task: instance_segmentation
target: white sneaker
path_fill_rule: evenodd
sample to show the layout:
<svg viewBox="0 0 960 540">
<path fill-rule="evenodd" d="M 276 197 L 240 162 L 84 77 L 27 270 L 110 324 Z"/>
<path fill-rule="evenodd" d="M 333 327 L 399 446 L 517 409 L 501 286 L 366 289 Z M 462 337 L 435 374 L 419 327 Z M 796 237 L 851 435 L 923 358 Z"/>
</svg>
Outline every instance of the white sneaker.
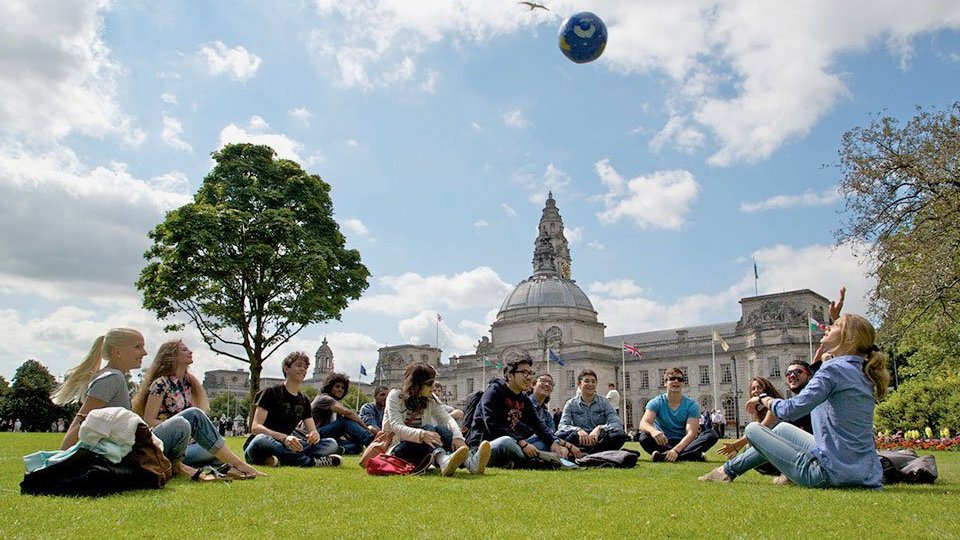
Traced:
<svg viewBox="0 0 960 540">
<path fill-rule="evenodd" d="M 450 454 L 443 451 L 440 447 L 434 452 L 435 456 L 434 461 L 441 471 L 442 476 L 452 476 L 456 470 L 460 467 L 469 456 L 469 450 L 466 446 L 462 446 Z"/>
<path fill-rule="evenodd" d="M 487 441 L 482 441 L 475 452 L 472 453 L 466 461 L 464 465 L 471 474 L 478 475 L 482 475 L 489 460 L 491 451 L 490 443 Z"/>
</svg>

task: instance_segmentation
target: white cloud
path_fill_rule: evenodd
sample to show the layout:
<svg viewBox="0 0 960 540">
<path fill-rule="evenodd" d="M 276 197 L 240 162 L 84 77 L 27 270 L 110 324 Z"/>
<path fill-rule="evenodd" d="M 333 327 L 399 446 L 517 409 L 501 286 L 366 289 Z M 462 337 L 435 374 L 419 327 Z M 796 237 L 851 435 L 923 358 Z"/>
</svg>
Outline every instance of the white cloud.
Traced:
<svg viewBox="0 0 960 540">
<path fill-rule="evenodd" d="M 565 227 L 564 230 L 564 235 L 565 237 L 571 245 L 577 244 L 583 240 L 583 227 L 577 227 L 573 228 Z"/>
<path fill-rule="evenodd" d="M 471 129 L 472 129 L 477 132 L 482 132 L 483 130 L 482 126 L 481 126 L 476 122 L 472 122 L 471 125 Z"/>
<path fill-rule="evenodd" d="M 744 269 L 739 279 L 721 291 L 696 293 L 679 298 L 671 302 L 664 302 L 645 297 L 644 291 L 630 292 L 636 285 L 628 279 L 607 282 L 594 289 L 594 284 L 590 285 L 591 298 L 600 320 L 607 325 L 606 335 L 611 335 L 697 325 L 720 321 L 735 321 L 740 315 L 738 304 L 740 299 L 754 294 L 754 279 L 752 265 L 744 265 Z M 860 266 L 856 246 L 846 245 L 838 247 L 815 245 L 795 248 L 789 246 L 777 245 L 756 250 L 751 256 L 757 260 L 760 271 L 759 290 L 760 295 L 803 289 L 809 289 L 834 300 L 841 285 L 847 286 L 846 312 L 862 314 L 866 312 L 866 295 L 876 285 L 866 274 L 866 269 Z"/>
<path fill-rule="evenodd" d="M 299 107 L 288 110 L 288 115 L 302 122 L 306 126 L 310 126 L 310 120 L 313 114 L 305 107 Z"/>
<path fill-rule="evenodd" d="M 346 142 L 347 146 L 352 147 L 354 148 L 359 146 L 359 142 L 356 140 L 351 138 L 346 140 Z"/>
<path fill-rule="evenodd" d="M 384 79 L 387 84 L 396 84 L 405 82 L 412 79 L 416 70 L 415 63 L 412 57 L 407 56 L 390 71 L 384 75 Z"/>
<path fill-rule="evenodd" d="M 615 223 L 623 219 L 629 220 L 642 229 L 653 228 L 676 230 L 682 228 L 691 204 L 697 199 L 699 186 L 691 173 L 684 170 L 658 171 L 648 176 L 641 176 L 625 181 L 609 163 L 606 158 L 594 164 L 597 174 L 608 191 L 603 197 L 606 209 L 596 215 L 603 224 Z"/>
<path fill-rule="evenodd" d="M 369 231 L 367 228 L 359 219 L 352 218 L 346 220 L 343 224 L 344 228 L 353 233 L 361 237 L 369 236 Z"/>
<path fill-rule="evenodd" d="M 423 81 L 418 87 L 418 89 L 424 92 L 429 93 L 433 93 L 436 91 L 436 87 L 439 81 L 440 77 L 439 73 L 434 70 L 428 70 L 426 78 Z"/>
<path fill-rule="evenodd" d="M 269 128 L 268 124 L 259 116 L 254 115 L 250 119 L 246 128 L 241 127 L 232 123 L 223 128 L 220 133 L 220 147 L 230 143 L 249 143 L 267 145 L 274 149 L 280 158 L 290 159 L 298 163 L 302 161 L 299 154 L 303 149 L 303 144 L 282 134 L 264 133 L 263 131 Z"/>
<path fill-rule="evenodd" d="M 606 247 L 603 243 L 595 241 L 590 241 L 592 242 L 588 242 L 587 246 L 591 248 L 599 251 L 607 249 L 606 248 Z"/>
<path fill-rule="evenodd" d="M 486 220 L 482 219 L 478 220 L 478 221 L 474 222 L 473 226 L 476 228 L 483 228 L 489 226 L 489 224 Z"/>
<path fill-rule="evenodd" d="M 17 232 L 0 236 L 0 292 L 58 298 L 73 294 L 108 297 L 134 295 L 133 285 L 143 265 L 142 254 L 150 244 L 146 233 L 160 222 L 167 211 L 190 201 L 185 181 L 179 182 L 180 173 L 170 173 L 147 182 L 132 176 L 123 163 L 112 162 L 107 166 L 88 167 L 69 149 L 55 145 L 42 152 L 31 152 L 19 143 L 0 144 L 0 230 Z"/>
<path fill-rule="evenodd" d="M 400 316 L 431 309 L 468 309 L 489 307 L 491 299 L 503 299 L 513 288 L 502 280 L 491 268 L 483 266 L 451 276 L 439 275 L 425 277 L 415 273 L 407 273 L 400 276 L 386 276 L 379 279 L 376 289 L 391 291 L 386 293 L 380 292 L 368 292 L 350 307 L 363 312 L 372 312 Z"/>
<path fill-rule="evenodd" d="M 447 323 L 446 316 L 437 326 L 436 311 L 430 310 L 422 310 L 413 317 L 400 320 L 398 324 L 398 330 L 401 336 L 407 343 L 436 345 L 437 337 L 439 331 L 439 347 L 444 350 L 444 355 L 461 354 L 472 352 L 477 340 L 477 336 L 486 334 L 489 327 L 478 333 L 477 329 L 482 326 L 475 323 L 464 321 L 459 325 L 468 332 L 455 332 Z"/>
<path fill-rule="evenodd" d="M 210 74 L 216 76 L 226 74 L 236 81 L 245 82 L 255 75 L 261 63 L 261 59 L 241 46 L 229 48 L 219 40 L 201 45 L 199 55 L 205 60 Z"/>
<path fill-rule="evenodd" d="M 516 217 L 518 212 L 509 205 L 505 202 L 501 203 L 500 207 L 508 217 Z"/>
<path fill-rule="evenodd" d="M 571 179 L 569 175 L 555 166 L 552 162 L 546 168 L 540 181 L 527 171 L 519 171 L 514 175 L 515 180 L 519 180 L 527 188 L 532 190 L 528 200 L 535 204 L 543 204 L 551 191 L 554 195 L 565 193 L 566 189 L 571 184 Z"/>
<path fill-rule="evenodd" d="M 616 72 L 627 74 L 664 73 L 668 78 L 667 109 L 673 109 L 670 119 L 649 144 L 657 150 L 672 142 L 684 151 L 711 146 L 710 163 L 722 166 L 765 159 L 790 140 L 805 136 L 816 123 L 850 93 L 842 60 L 882 45 L 903 70 L 908 67 L 918 36 L 933 35 L 940 29 L 960 29 L 960 3 L 943 1 L 919 2 L 904 10 L 902 0 L 811 0 L 788 5 L 750 0 L 707 0 L 698 2 L 611 0 L 603 3 L 602 15 L 612 36 L 598 64 Z M 564 0 L 551 3 L 551 11 L 537 10 L 532 14 L 520 14 L 514 2 L 487 3 L 464 0 L 408 2 L 397 0 L 364 0 L 337 2 L 314 2 L 315 9 L 326 17 L 335 13 L 344 19 L 339 32 L 315 31 L 310 47 L 318 57 L 332 59 L 341 85 L 367 88 L 378 83 L 402 59 L 424 53 L 431 47 L 477 45 L 517 31 L 555 29 L 564 14 L 584 7 Z"/>
<path fill-rule="evenodd" d="M 56 6 L 25 0 L 0 1 L 0 20 L 7 21 L 0 35 L 0 131 L 26 136 L 31 139 L 51 142 L 75 132 L 95 136 L 113 135 L 121 137 L 128 145 L 137 146 L 146 139 L 143 131 L 135 127 L 133 119 L 122 112 L 116 93 L 121 66 L 111 59 L 110 52 L 102 38 L 103 14 L 111 3 L 104 0 L 65 2 Z"/>
<path fill-rule="evenodd" d="M 528 126 L 529 122 L 525 118 L 521 109 L 515 109 L 504 114 L 503 114 L 502 118 L 505 126 L 512 129 L 522 129 Z"/>
<path fill-rule="evenodd" d="M 777 209 L 789 208 L 797 206 L 804 207 L 833 205 L 841 199 L 838 187 L 835 186 L 826 190 L 819 194 L 811 191 L 807 191 L 800 195 L 777 195 L 756 203 L 741 202 L 740 208 L 742 212 L 751 213 Z"/>
<path fill-rule="evenodd" d="M 175 149 L 193 153 L 192 147 L 180 137 L 183 133 L 183 129 L 180 120 L 163 114 L 163 128 L 161 134 L 161 139 L 169 146 Z"/>
<path fill-rule="evenodd" d="M 643 293 L 643 289 L 636 284 L 632 279 L 618 279 L 606 282 L 591 282 L 588 287 L 591 294 L 605 295 L 617 298 L 635 296 Z"/>
<path fill-rule="evenodd" d="M 171 105 L 178 105 L 178 100 L 176 95 L 172 93 L 168 92 L 164 92 L 160 97 L 161 101 L 166 104 Z"/>
</svg>

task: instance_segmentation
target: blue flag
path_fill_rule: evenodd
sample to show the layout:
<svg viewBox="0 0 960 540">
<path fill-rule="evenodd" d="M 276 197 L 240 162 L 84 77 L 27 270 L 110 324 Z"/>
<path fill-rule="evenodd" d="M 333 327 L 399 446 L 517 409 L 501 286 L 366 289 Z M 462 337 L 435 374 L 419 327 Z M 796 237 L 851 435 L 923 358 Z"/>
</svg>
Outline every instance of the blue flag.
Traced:
<svg viewBox="0 0 960 540">
<path fill-rule="evenodd" d="M 549 359 L 554 362 L 558 364 L 560 366 L 564 366 L 565 364 L 564 362 L 559 355 L 555 353 L 552 349 L 548 349 Z"/>
<path fill-rule="evenodd" d="M 360 375 L 362 376 L 366 376 L 367 374 L 367 372 L 365 368 L 361 363 L 360 365 Z"/>
</svg>

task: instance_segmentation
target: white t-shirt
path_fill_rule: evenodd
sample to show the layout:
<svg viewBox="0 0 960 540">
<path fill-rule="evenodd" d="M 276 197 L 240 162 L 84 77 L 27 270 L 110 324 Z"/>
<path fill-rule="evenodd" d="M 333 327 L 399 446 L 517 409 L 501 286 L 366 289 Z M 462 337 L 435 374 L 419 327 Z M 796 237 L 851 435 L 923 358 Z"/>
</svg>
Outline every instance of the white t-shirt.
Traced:
<svg viewBox="0 0 960 540">
<path fill-rule="evenodd" d="M 611 389 L 606 396 L 606 399 L 610 402 L 614 409 L 618 409 L 620 404 L 621 397 L 619 393 L 616 389 Z"/>
</svg>

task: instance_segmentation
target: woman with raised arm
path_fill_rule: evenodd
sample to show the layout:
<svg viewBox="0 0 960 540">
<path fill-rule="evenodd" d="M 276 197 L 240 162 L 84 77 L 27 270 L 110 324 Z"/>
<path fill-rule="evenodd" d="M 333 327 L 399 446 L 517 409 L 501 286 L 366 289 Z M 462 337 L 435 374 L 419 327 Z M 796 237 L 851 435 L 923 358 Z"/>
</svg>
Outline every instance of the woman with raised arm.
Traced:
<svg viewBox="0 0 960 540">
<path fill-rule="evenodd" d="M 90 411 L 106 407 L 121 407 L 129 410 L 133 409 L 127 384 L 126 376 L 130 370 L 139 368 L 146 353 L 144 339 L 141 333 L 136 330 L 127 328 L 116 328 L 97 338 L 81 364 L 69 370 L 64 382 L 52 394 L 53 403 L 62 404 L 79 400 L 82 404 L 80 410 L 73 420 L 64 438 L 61 449 L 68 449 L 77 442 L 80 426 Z M 180 462 L 192 435 L 205 450 L 224 462 L 228 463 L 250 476 L 263 475 L 241 460 L 228 449 L 212 424 L 203 412 L 192 407 L 152 427 L 153 433 L 164 443 L 164 453 L 175 465 Z M 215 478 L 188 467 L 180 466 L 179 471 L 189 473 L 194 480 L 210 480 Z M 107 360 L 107 365 L 101 370 L 102 360 Z"/>
<path fill-rule="evenodd" d="M 887 358 L 875 344 L 876 333 L 869 321 L 858 315 L 847 314 L 842 316 L 827 328 L 821 343 L 832 357 L 823 360 L 823 364 L 799 395 L 789 399 L 777 399 L 763 393 L 748 400 L 747 407 L 753 409 L 762 404 L 779 419 L 792 420 L 810 413 L 813 427 L 812 435 L 786 422 L 781 422 L 772 429 L 755 422 L 747 426 L 746 438 L 759 455 L 778 469 L 795 484 L 807 487 L 830 487 L 851 486 L 881 489 L 882 469 L 875 447 L 873 425 L 875 403 L 886 395 L 890 375 L 886 368 Z M 731 481 L 734 477 L 722 467 L 700 479 L 711 481 Z"/>
</svg>

